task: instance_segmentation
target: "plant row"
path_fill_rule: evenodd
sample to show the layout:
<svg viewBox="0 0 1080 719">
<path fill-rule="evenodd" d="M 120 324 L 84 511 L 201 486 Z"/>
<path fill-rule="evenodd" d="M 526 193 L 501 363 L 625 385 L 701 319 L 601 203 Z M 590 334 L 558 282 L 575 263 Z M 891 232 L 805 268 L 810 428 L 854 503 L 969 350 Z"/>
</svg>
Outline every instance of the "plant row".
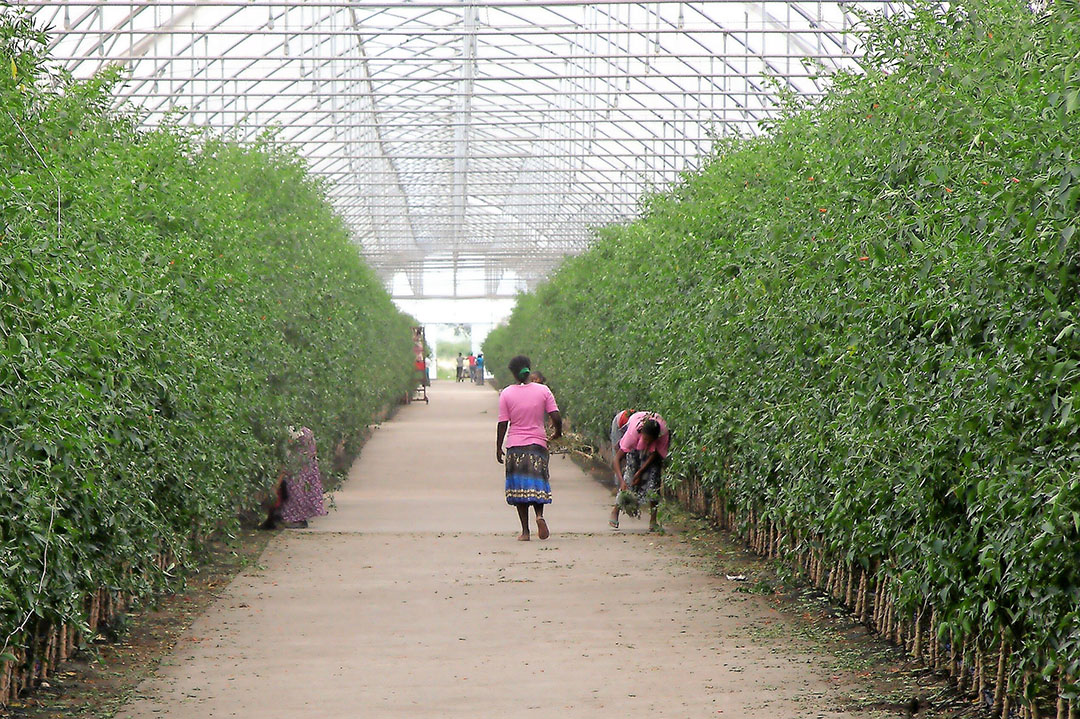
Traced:
<svg viewBox="0 0 1080 719">
<path fill-rule="evenodd" d="M 112 107 L 116 72 L 79 82 L 48 69 L 44 35 L 24 12 L 0 10 L 0 353 L 0 703 L 45 673 L 52 658 L 64 656 L 118 606 L 163 587 L 211 532 L 236 521 L 238 510 L 252 507 L 278 473 L 288 425 L 312 427 L 325 465 L 333 454 L 355 450 L 367 423 L 408 388 L 412 379 L 410 319 L 396 309 L 376 276 L 361 260 L 345 225 L 299 159 L 267 138 L 249 147 L 170 124 L 144 129 L 136 110 Z"/>
<path fill-rule="evenodd" d="M 836 74 L 820 103 L 786 97 L 783 115 L 757 137 L 718 140 L 713 153 L 671 189 L 642 199 L 638 219 L 600 228 L 593 248 L 563 264 L 549 281 L 519 300 L 508 325 L 494 330 L 483 348 L 497 374 L 513 354 L 526 353 L 545 374 L 578 429 L 602 438 L 615 411 L 629 406 L 660 411 L 676 437 L 667 481 L 692 483 L 772 554 L 784 547 L 846 598 L 883 633 L 908 637 L 948 658 L 965 687 L 976 686 L 1007 716 L 1010 696 L 1032 715 L 1046 696 L 1065 714 L 1076 700 L 1080 657 L 1080 420 L 1073 408 L 1080 398 L 1080 233 L 1080 11 L 1075 3 L 1051 2 L 1035 8 L 1012 0 L 966 0 L 948 5 L 909 5 L 891 18 L 867 14 L 859 32 L 865 53 L 860 72 Z"/>
</svg>

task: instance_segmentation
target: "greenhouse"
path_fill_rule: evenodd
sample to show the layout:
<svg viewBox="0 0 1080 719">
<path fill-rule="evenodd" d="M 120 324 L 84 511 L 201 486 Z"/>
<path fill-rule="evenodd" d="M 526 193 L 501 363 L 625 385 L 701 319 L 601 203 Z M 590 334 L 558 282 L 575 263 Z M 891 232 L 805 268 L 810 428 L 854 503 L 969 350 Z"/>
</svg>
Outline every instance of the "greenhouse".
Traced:
<svg viewBox="0 0 1080 719">
<path fill-rule="evenodd" d="M 1063 0 L 858 1 L 796 0 L 0 0 L 0 474 L 0 706 L 21 716 L 171 716 L 527 716 L 558 707 L 568 716 L 978 716 L 1073 719 L 1080 708 L 1080 419 L 1073 410 L 1080 383 L 1080 8 Z M 172 640 L 143 627 L 184 591 L 204 603 Z M 136 669 L 124 648 L 142 642 L 152 660 Z M 90 690 L 105 673 L 117 678 L 112 696 Z M 852 626 L 875 639 L 856 646 Z"/>
<path fill-rule="evenodd" d="M 633 217 L 642 194 L 666 187 L 697 167 L 717 136 L 760 133 L 761 122 L 775 115 L 779 94 L 818 95 L 835 69 L 853 66 L 859 41 L 848 33 L 858 6 L 893 12 L 891 3 L 795 2 L 482 2 L 279 2 L 246 0 L 109 2 L 21 1 L 51 34 L 51 60 L 80 78 L 117 65 L 126 72 L 115 98 L 142 109 L 148 126 L 168 120 L 203 127 L 245 142 L 273 131 L 276 140 L 294 146 L 314 174 L 327 179 L 334 203 L 371 266 L 404 297 L 503 297 L 534 286 L 564 257 L 589 245 L 589 228 Z"/>
</svg>

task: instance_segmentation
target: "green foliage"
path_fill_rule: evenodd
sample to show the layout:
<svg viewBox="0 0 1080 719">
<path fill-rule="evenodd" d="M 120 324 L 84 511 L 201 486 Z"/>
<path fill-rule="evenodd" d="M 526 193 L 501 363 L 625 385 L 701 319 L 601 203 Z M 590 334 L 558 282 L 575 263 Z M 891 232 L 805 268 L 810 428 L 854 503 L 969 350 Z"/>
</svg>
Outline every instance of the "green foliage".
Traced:
<svg viewBox="0 0 1080 719">
<path fill-rule="evenodd" d="M 456 337 L 452 340 L 440 340 L 437 344 L 437 353 L 439 360 L 437 370 L 439 379 L 456 379 L 456 359 L 459 352 L 465 357 L 469 354 L 471 346 L 469 339 Z M 467 361 L 464 368 L 467 374 Z"/>
<path fill-rule="evenodd" d="M 268 141 L 245 147 L 170 126 L 143 131 L 129 112 L 110 110 L 113 75 L 84 82 L 44 74 L 44 39 L 24 13 L 0 13 L 0 282 L 0 631 L 5 637 L 29 615 L 47 621 L 84 621 L 82 598 L 102 586 L 139 597 L 165 581 L 153 557 L 164 554 L 180 564 L 200 537 L 231 521 L 265 489 L 280 465 L 286 425 L 308 425 L 316 434 L 325 469 L 338 439 L 355 442 L 372 416 L 407 389 L 412 379 L 410 319 L 395 309 L 374 273 L 362 263 L 343 223 L 297 158 Z"/>
<path fill-rule="evenodd" d="M 448 358 L 456 363 L 456 355 L 460 353 L 464 356 L 469 355 L 471 345 L 469 339 L 456 339 L 451 341 L 439 341 L 437 345 L 438 356 L 444 359 Z"/>
<path fill-rule="evenodd" d="M 620 511 L 629 516 L 635 518 L 640 517 L 640 503 L 636 493 L 628 490 L 620 490 L 617 495 L 615 505 Z"/>
<path fill-rule="evenodd" d="M 484 350 L 503 382 L 509 357 L 525 352 L 545 371 L 560 403 L 587 434 L 602 438 L 615 410 L 628 406 L 656 409 L 668 419 L 676 439 L 671 477 L 699 476 L 734 505 L 789 526 L 837 557 L 889 572 L 899 612 L 935 606 L 943 630 L 988 647 L 1002 631 L 1015 651 L 1010 671 L 1076 675 L 1080 669 L 1080 419 L 1074 409 L 1080 398 L 1080 236 L 1076 233 L 1080 195 L 1080 14 L 1075 3 L 1054 2 L 1038 14 L 1011 0 L 966 0 L 947 9 L 917 5 L 892 21 L 868 15 L 864 73 L 837 76 L 828 97 L 813 107 L 792 107 L 765 137 L 719 142 L 706 166 L 669 192 L 648 198 L 640 220 L 602 228 L 594 248 L 564 264 L 549 282 L 520 300 L 508 325 L 491 333 Z"/>
</svg>

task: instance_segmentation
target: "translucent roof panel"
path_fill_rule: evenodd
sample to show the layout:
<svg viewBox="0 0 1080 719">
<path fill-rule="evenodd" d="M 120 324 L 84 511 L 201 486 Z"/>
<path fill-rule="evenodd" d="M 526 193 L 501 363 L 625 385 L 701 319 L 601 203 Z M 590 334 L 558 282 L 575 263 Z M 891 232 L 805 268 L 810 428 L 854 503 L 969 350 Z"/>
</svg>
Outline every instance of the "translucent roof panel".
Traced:
<svg viewBox="0 0 1080 719">
<path fill-rule="evenodd" d="M 314 173 L 323 175 L 363 254 L 400 296 L 494 296 L 534 284 L 565 256 L 583 250 L 591 239 L 590 227 L 633 217 L 641 194 L 666 186 L 702 161 L 716 136 L 754 132 L 774 111 L 778 87 L 809 96 L 823 91 L 814 62 L 828 69 L 850 66 L 858 50 L 850 33 L 854 3 L 765 1 L 657 2 L 552 1 L 412 2 L 241 0 L 22 0 L 51 31 L 55 61 L 82 78 L 109 64 L 123 64 L 131 75 L 118 97 L 143 107 L 150 125 L 169 115 L 246 140 L 276 127 L 279 141 L 295 145 Z M 860 6 L 892 12 L 889 2 L 861 2 Z"/>
</svg>

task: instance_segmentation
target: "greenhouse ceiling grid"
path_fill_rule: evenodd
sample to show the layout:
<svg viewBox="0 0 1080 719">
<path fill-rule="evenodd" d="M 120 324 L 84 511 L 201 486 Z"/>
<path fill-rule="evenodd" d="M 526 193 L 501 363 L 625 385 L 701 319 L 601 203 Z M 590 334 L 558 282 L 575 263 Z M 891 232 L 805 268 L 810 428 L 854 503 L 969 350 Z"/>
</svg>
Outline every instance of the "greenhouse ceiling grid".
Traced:
<svg viewBox="0 0 1080 719">
<path fill-rule="evenodd" d="M 482 2 L 380 2 L 336 0 L 23 0 L 14 2 L 50 29 L 52 59 L 79 78 L 109 66 L 122 66 L 128 75 L 116 98 L 139 106 L 149 127 L 168 118 L 249 142 L 273 130 L 276 142 L 294 148 L 322 178 L 364 256 L 390 287 L 408 286 L 399 297 L 506 296 L 534 286 L 565 257 L 587 248 L 594 227 L 635 217 L 642 196 L 669 186 L 701 164 L 716 137 L 760 132 L 761 122 L 775 116 L 780 90 L 813 97 L 824 92 L 828 71 L 853 67 L 860 49 L 851 33 L 856 7 L 890 13 L 899 9 L 890 2 L 783 1 L 617 2 L 610 0 L 489 0 Z"/>
</svg>

